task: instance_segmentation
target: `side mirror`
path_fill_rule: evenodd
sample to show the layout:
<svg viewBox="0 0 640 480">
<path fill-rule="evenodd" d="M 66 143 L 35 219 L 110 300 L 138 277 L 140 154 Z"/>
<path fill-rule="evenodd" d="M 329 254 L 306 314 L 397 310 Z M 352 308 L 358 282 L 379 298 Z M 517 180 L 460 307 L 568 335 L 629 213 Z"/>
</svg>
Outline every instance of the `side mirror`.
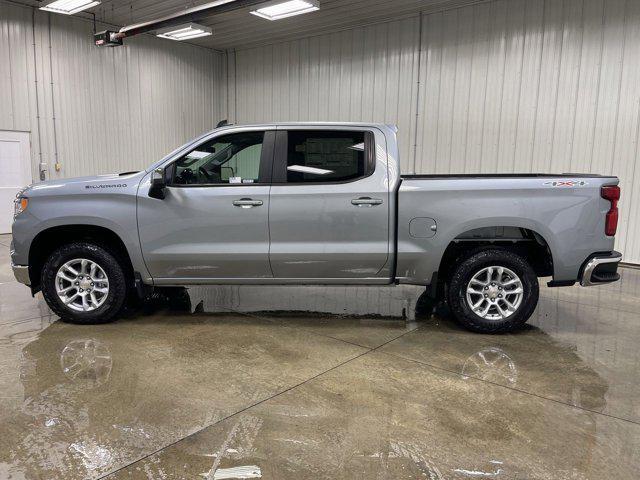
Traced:
<svg viewBox="0 0 640 480">
<path fill-rule="evenodd" d="M 158 168 L 152 172 L 151 177 L 151 185 L 149 191 L 149 196 L 153 198 L 160 199 L 165 199 L 165 194 L 166 182 L 164 169 Z"/>
</svg>

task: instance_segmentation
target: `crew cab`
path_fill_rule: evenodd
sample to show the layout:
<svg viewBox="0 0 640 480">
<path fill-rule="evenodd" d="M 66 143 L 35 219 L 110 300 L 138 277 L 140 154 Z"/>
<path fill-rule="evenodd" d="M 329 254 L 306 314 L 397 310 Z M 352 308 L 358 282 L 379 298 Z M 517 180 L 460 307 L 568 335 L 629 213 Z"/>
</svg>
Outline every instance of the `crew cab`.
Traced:
<svg viewBox="0 0 640 480">
<path fill-rule="evenodd" d="M 115 320 L 129 295 L 144 296 L 151 288 L 211 284 L 316 284 L 373 285 L 410 284 L 426 286 L 431 297 L 448 302 L 452 314 L 463 326 L 478 332 L 508 331 L 526 322 L 536 308 L 539 292 L 538 277 L 548 277 L 549 286 L 596 285 L 618 280 L 617 268 L 622 255 L 614 250 L 620 192 L 617 177 L 579 174 L 401 175 L 395 126 L 376 124 L 350 123 L 277 123 L 260 125 L 225 125 L 187 143 L 143 171 L 41 182 L 27 187 L 17 196 L 11 253 L 14 275 L 35 293 L 41 290 L 50 308 L 63 319 L 83 324 Z"/>
</svg>

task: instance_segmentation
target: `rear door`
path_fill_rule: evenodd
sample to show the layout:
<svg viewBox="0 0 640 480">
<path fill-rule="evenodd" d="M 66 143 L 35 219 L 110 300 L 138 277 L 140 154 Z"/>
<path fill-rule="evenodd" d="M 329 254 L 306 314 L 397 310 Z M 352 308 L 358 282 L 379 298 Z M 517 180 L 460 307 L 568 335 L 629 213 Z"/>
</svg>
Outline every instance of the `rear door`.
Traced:
<svg viewBox="0 0 640 480">
<path fill-rule="evenodd" d="M 279 279 L 338 282 L 389 277 L 389 270 L 385 268 L 389 255 L 389 191 L 384 137 L 378 132 L 364 128 L 291 126 L 278 128 L 269 210 L 270 238 L 270 261 L 274 276 Z"/>
<path fill-rule="evenodd" d="M 257 279 L 273 278 L 268 259 L 269 239 L 268 219 L 270 178 L 275 132 L 262 129 L 235 130 L 228 133 L 221 133 L 205 141 L 167 166 L 166 171 L 168 184 L 164 199 L 151 198 L 148 194 L 148 184 L 140 188 L 138 199 L 138 217 L 140 237 L 145 262 L 156 284 L 228 282 L 237 279 Z"/>
</svg>

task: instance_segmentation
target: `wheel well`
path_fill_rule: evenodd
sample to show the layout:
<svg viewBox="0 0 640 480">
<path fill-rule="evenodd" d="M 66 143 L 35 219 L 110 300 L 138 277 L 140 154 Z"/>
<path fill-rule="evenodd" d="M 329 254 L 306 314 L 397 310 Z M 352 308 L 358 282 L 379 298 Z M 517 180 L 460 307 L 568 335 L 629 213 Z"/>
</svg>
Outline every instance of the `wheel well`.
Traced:
<svg viewBox="0 0 640 480">
<path fill-rule="evenodd" d="M 121 260 L 128 283 L 133 284 L 134 274 L 132 263 L 124 243 L 118 235 L 108 228 L 89 225 L 64 225 L 50 228 L 41 232 L 36 236 L 31 244 L 29 252 L 29 268 L 32 292 L 40 291 L 40 283 L 41 271 L 47 259 L 54 250 L 65 244 L 82 241 L 87 241 L 101 246 Z"/>
<path fill-rule="evenodd" d="M 511 251 L 524 257 L 532 267 L 538 277 L 551 276 L 553 272 L 553 260 L 551 251 L 545 239 L 538 233 L 530 229 L 515 227 L 495 226 L 475 229 L 462 233 L 449 243 L 441 260 L 438 272 L 439 283 L 448 281 L 454 267 L 463 258 L 467 256 L 472 252 L 488 248 L 497 247 Z"/>
</svg>

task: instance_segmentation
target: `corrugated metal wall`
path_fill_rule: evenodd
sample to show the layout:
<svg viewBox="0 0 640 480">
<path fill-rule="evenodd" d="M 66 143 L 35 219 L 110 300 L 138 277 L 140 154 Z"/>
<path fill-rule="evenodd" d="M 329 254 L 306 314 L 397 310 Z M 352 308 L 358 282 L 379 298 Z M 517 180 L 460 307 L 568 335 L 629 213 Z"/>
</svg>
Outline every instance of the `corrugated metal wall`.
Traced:
<svg viewBox="0 0 640 480">
<path fill-rule="evenodd" d="M 42 149 L 42 161 L 48 165 L 47 179 L 143 168 L 189 139 L 204 131 L 212 129 L 219 120 L 225 116 L 226 94 L 223 78 L 223 55 L 211 50 L 145 36 L 135 37 L 124 48 L 100 49 L 92 45 L 92 24 L 78 19 L 35 11 L 35 36 L 32 27 L 32 9 L 0 3 L 0 129 L 31 131 L 32 170 L 34 181 L 39 179 L 38 165 Z M 62 171 L 55 172 L 56 150 Z M 36 106 L 36 78 L 38 93 Z"/>
<path fill-rule="evenodd" d="M 27 86 L 33 84 L 32 68 L 29 68 L 33 63 L 31 32 L 31 10 L 15 7 L 0 3 L 0 129 L 29 131 L 31 124 L 30 106 L 32 102 L 31 91 Z"/>
<path fill-rule="evenodd" d="M 640 168 L 636 168 L 638 157 L 640 98 L 640 3 L 636 0 L 511 0 L 490 3 L 426 16 L 423 20 L 422 56 L 418 146 L 414 169 L 418 172 L 585 172 L 619 175 L 622 185 L 621 220 L 616 247 L 624 252 L 626 261 L 640 263 Z"/>
<path fill-rule="evenodd" d="M 640 168 L 636 168 L 640 141 L 640 3 L 636 0 L 503 0 L 410 18 L 221 55 L 213 51 L 143 36 L 130 40 L 123 49 L 95 49 L 90 42 L 91 25 L 80 20 L 37 12 L 34 51 L 31 9 L 0 3 L 0 128 L 31 131 L 34 180 L 41 150 L 51 177 L 140 168 L 227 116 L 237 122 L 285 120 L 343 120 L 397 123 L 400 129 L 402 167 L 405 172 L 544 172 L 583 171 L 619 175 L 623 187 L 622 216 L 617 248 L 623 250 L 626 261 L 640 262 Z M 56 147 L 62 171 L 53 171 Z"/>
<path fill-rule="evenodd" d="M 237 122 L 282 120 L 319 121 L 324 120 L 382 122 L 398 124 L 399 130 L 403 167 L 407 172 L 413 169 L 411 150 L 415 136 L 415 129 L 418 55 L 417 46 L 419 39 L 419 18 L 415 17 L 346 31 L 236 52 L 235 71 L 229 77 L 235 80 L 235 97 L 233 101 Z"/>
<path fill-rule="evenodd" d="M 624 252 L 626 261 L 640 263 L 640 170 L 638 163 L 640 100 L 640 2 L 633 0 L 502 0 L 423 16 L 340 32 L 229 53 L 230 108 L 239 122 L 279 120 L 343 120 L 397 123 L 400 129 L 402 166 L 405 172 L 427 173 L 520 172 L 589 172 L 619 175 L 623 188 L 622 214 L 617 247 Z"/>
</svg>

